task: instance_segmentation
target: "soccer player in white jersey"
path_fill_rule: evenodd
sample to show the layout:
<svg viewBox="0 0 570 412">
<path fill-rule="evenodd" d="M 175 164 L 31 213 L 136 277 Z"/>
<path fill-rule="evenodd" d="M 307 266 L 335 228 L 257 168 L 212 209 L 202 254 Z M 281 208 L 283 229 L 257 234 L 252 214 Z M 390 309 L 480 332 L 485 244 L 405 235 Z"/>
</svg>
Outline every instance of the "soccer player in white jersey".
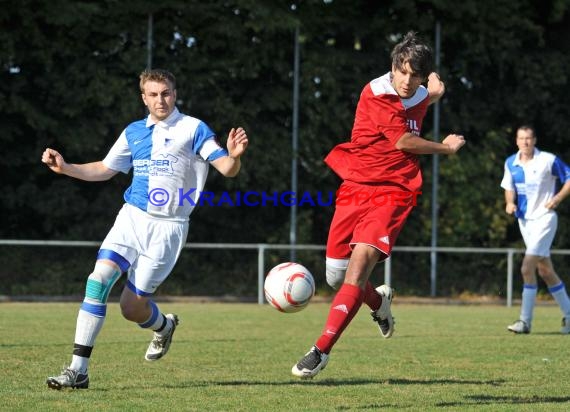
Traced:
<svg viewBox="0 0 570 412">
<path fill-rule="evenodd" d="M 536 271 L 547 285 L 548 289 L 558 304 L 563 314 L 561 333 L 570 334 L 570 301 L 564 284 L 555 271 L 550 255 L 550 250 L 557 228 L 557 214 L 554 210 L 570 192 L 570 168 L 558 157 L 553 154 L 539 150 L 535 147 L 537 139 L 533 127 L 525 125 L 518 128 L 516 135 L 516 143 L 519 151 L 507 158 L 504 167 L 504 176 L 500 185 L 505 191 L 506 213 L 516 216 L 526 249 L 521 268 L 523 280 L 522 302 L 519 320 L 508 326 L 508 330 L 517 334 L 527 334 L 531 332 L 533 314 L 537 291 Z M 557 192 L 557 183 L 562 184 L 561 189 Z"/>
<path fill-rule="evenodd" d="M 47 386 L 53 389 L 72 388 L 89 388 L 88 365 L 95 340 L 104 322 L 109 291 L 124 271 L 129 274 L 120 298 L 121 312 L 126 319 L 154 332 L 145 356 L 148 361 L 158 360 L 166 354 L 170 346 L 173 334 L 178 324 L 178 317 L 174 314 L 163 314 L 151 298 L 158 287 L 170 274 L 184 245 L 188 231 L 189 217 L 204 186 L 210 164 L 226 177 L 234 177 L 239 173 L 242 156 L 248 145 L 248 138 L 244 128 L 231 128 L 225 149 L 220 146 L 213 131 L 201 120 L 180 113 L 176 107 L 176 79 L 169 71 L 155 69 L 144 71 L 140 76 L 140 90 L 149 114 L 146 118 L 132 123 L 126 127 L 103 161 L 81 164 L 70 164 L 55 150 L 47 147 L 42 156 L 42 161 L 54 172 L 87 181 L 105 181 L 120 172 L 127 173 L 133 168 L 132 184 L 124 194 L 125 204 L 119 212 L 115 222 L 100 248 L 93 272 L 88 276 L 84 300 L 78 313 L 72 361 L 60 374 L 47 378 Z"/>
</svg>

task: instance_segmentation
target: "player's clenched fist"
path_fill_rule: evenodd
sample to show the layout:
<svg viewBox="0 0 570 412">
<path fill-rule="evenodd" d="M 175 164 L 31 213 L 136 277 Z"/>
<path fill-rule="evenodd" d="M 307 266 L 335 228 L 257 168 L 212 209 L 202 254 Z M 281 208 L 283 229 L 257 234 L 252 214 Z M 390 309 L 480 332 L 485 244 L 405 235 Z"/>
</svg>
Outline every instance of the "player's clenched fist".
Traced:
<svg viewBox="0 0 570 412">
<path fill-rule="evenodd" d="M 451 154 L 455 153 L 466 143 L 464 137 L 465 136 L 454 134 L 450 134 L 441 142 L 449 147 L 450 153 Z"/>
<path fill-rule="evenodd" d="M 55 150 L 48 148 L 46 148 L 42 155 L 42 162 L 46 164 L 50 169 L 57 173 L 63 173 L 63 167 L 65 163 L 64 159 L 60 153 Z"/>
</svg>

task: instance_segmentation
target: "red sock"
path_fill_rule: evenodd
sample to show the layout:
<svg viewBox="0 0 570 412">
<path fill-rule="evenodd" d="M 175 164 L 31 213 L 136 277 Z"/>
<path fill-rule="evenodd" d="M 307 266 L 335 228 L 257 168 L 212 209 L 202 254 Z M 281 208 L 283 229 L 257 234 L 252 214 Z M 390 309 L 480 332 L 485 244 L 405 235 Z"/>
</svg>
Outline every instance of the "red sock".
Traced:
<svg viewBox="0 0 570 412">
<path fill-rule="evenodd" d="M 366 287 L 364 293 L 364 303 L 369 306 L 371 310 L 375 311 L 379 309 L 381 305 L 382 301 L 380 296 L 370 282 L 367 282 Z"/>
<path fill-rule="evenodd" d="M 329 353 L 333 346 L 340 337 L 341 334 L 351 321 L 358 311 L 363 301 L 364 293 L 358 286 L 347 284 L 343 284 L 333 300 L 325 326 L 321 336 L 316 343 L 316 345 L 322 353 Z"/>
</svg>

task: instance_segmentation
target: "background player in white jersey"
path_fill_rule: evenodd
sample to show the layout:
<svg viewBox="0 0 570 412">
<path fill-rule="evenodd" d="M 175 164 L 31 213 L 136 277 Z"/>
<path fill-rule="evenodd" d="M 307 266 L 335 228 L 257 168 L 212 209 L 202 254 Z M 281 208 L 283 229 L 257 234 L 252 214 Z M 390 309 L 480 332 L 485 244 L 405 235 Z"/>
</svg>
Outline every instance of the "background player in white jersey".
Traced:
<svg viewBox="0 0 570 412">
<path fill-rule="evenodd" d="M 89 388 L 88 363 L 97 336 L 104 322 L 109 292 L 123 272 L 128 272 L 128 279 L 119 301 L 123 317 L 155 332 L 145 355 L 147 361 L 158 360 L 167 353 L 178 322 L 176 314 L 162 314 L 151 296 L 172 270 L 184 245 L 188 231 L 189 217 L 203 188 L 210 164 L 226 177 L 237 176 L 241 166 L 240 159 L 248 144 L 247 134 L 242 128 L 230 129 L 227 141 L 227 150 L 219 146 L 214 133 L 206 124 L 198 119 L 182 114 L 176 108 L 176 80 L 170 72 L 163 70 L 148 70 L 140 74 L 140 87 L 143 101 L 149 112 L 148 117 L 130 124 L 122 133 L 104 160 L 85 164 L 70 164 L 55 150 L 48 148 L 43 152 L 42 161 L 55 172 L 88 181 L 102 181 L 110 179 L 119 172 L 127 173 L 133 167 L 133 181 L 124 196 L 126 202 L 100 248 L 93 272 L 88 276 L 84 300 L 78 313 L 72 361 L 59 375 L 47 378 L 49 388 Z"/>
<path fill-rule="evenodd" d="M 334 298 L 322 333 L 311 349 L 292 369 L 293 375 L 303 378 L 311 378 L 326 366 L 331 349 L 358 311 L 363 302 L 370 307 L 373 320 L 377 323 L 383 338 L 389 338 L 393 332 L 393 320 L 391 312 L 392 289 L 385 284 L 375 290 L 368 279 L 376 263 L 389 257 L 398 235 L 414 205 L 415 196 L 421 190 L 422 178 L 417 154 L 454 154 L 465 144 L 463 136 L 451 134 L 440 143 L 420 138 L 421 126 L 429 104 L 438 100 L 444 94 L 444 86 L 437 74 L 432 72 L 433 60 L 431 49 L 410 32 L 392 50 L 392 70 L 367 84 L 362 91 L 357 107 L 350 142 L 338 144 L 324 160 L 343 180 L 337 195 L 335 210 L 328 237 L 326 253 L 326 281 L 338 291 Z M 404 201 L 386 202 L 378 199 L 396 199 Z M 421 85 L 427 80 L 427 88 Z"/>
<path fill-rule="evenodd" d="M 564 284 L 555 271 L 550 255 L 550 249 L 557 230 L 557 216 L 555 209 L 570 192 L 570 168 L 559 158 L 553 154 L 538 150 L 535 146 L 537 139 L 533 128 L 525 125 L 518 128 L 516 135 L 516 143 L 519 151 L 507 158 L 504 167 L 504 176 L 500 186 L 505 190 L 506 212 L 518 218 L 519 227 L 526 246 L 526 250 L 521 269 L 524 284 L 523 288 L 520 318 L 508 327 L 509 332 L 530 334 L 537 291 L 536 271 L 543 280 L 560 308 L 563 314 L 561 333 L 570 334 L 570 301 Z M 558 180 L 562 185 L 560 191 L 556 192 Z"/>
</svg>

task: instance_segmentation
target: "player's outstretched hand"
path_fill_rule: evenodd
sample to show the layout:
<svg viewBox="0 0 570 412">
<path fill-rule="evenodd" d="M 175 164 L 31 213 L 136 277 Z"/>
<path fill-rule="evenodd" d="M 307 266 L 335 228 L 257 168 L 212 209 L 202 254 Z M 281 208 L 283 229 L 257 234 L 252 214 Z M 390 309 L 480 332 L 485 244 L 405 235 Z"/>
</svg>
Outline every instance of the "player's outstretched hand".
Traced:
<svg viewBox="0 0 570 412">
<path fill-rule="evenodd" d="M 48 148 L 46 148 L 42 155 L 42 162 L 46 164 L 51 170 L 59 174 L 63 173 L 63 168 L 66 163 L 63 157 L 60 153 L 55 150 Z"/>
<path fill-rule="evenodd" d="M 449 154 L 453 154 L 457 152 L 466 142 L 464 136 L 455 134 L 449 134 L 442 142 L 442 143 L 447 145 L 448 146 L 450 151 Z"/>
<path fill-rule="evenodd" d="M 235 158 L 240 157 L 245 151 L 248 145 L 248 138 L 246 132 L 241 126 L 236 129 L 232 128 L 228 134 L 227 147 L 228 152 L 230 157 Z"/>
</svg>

